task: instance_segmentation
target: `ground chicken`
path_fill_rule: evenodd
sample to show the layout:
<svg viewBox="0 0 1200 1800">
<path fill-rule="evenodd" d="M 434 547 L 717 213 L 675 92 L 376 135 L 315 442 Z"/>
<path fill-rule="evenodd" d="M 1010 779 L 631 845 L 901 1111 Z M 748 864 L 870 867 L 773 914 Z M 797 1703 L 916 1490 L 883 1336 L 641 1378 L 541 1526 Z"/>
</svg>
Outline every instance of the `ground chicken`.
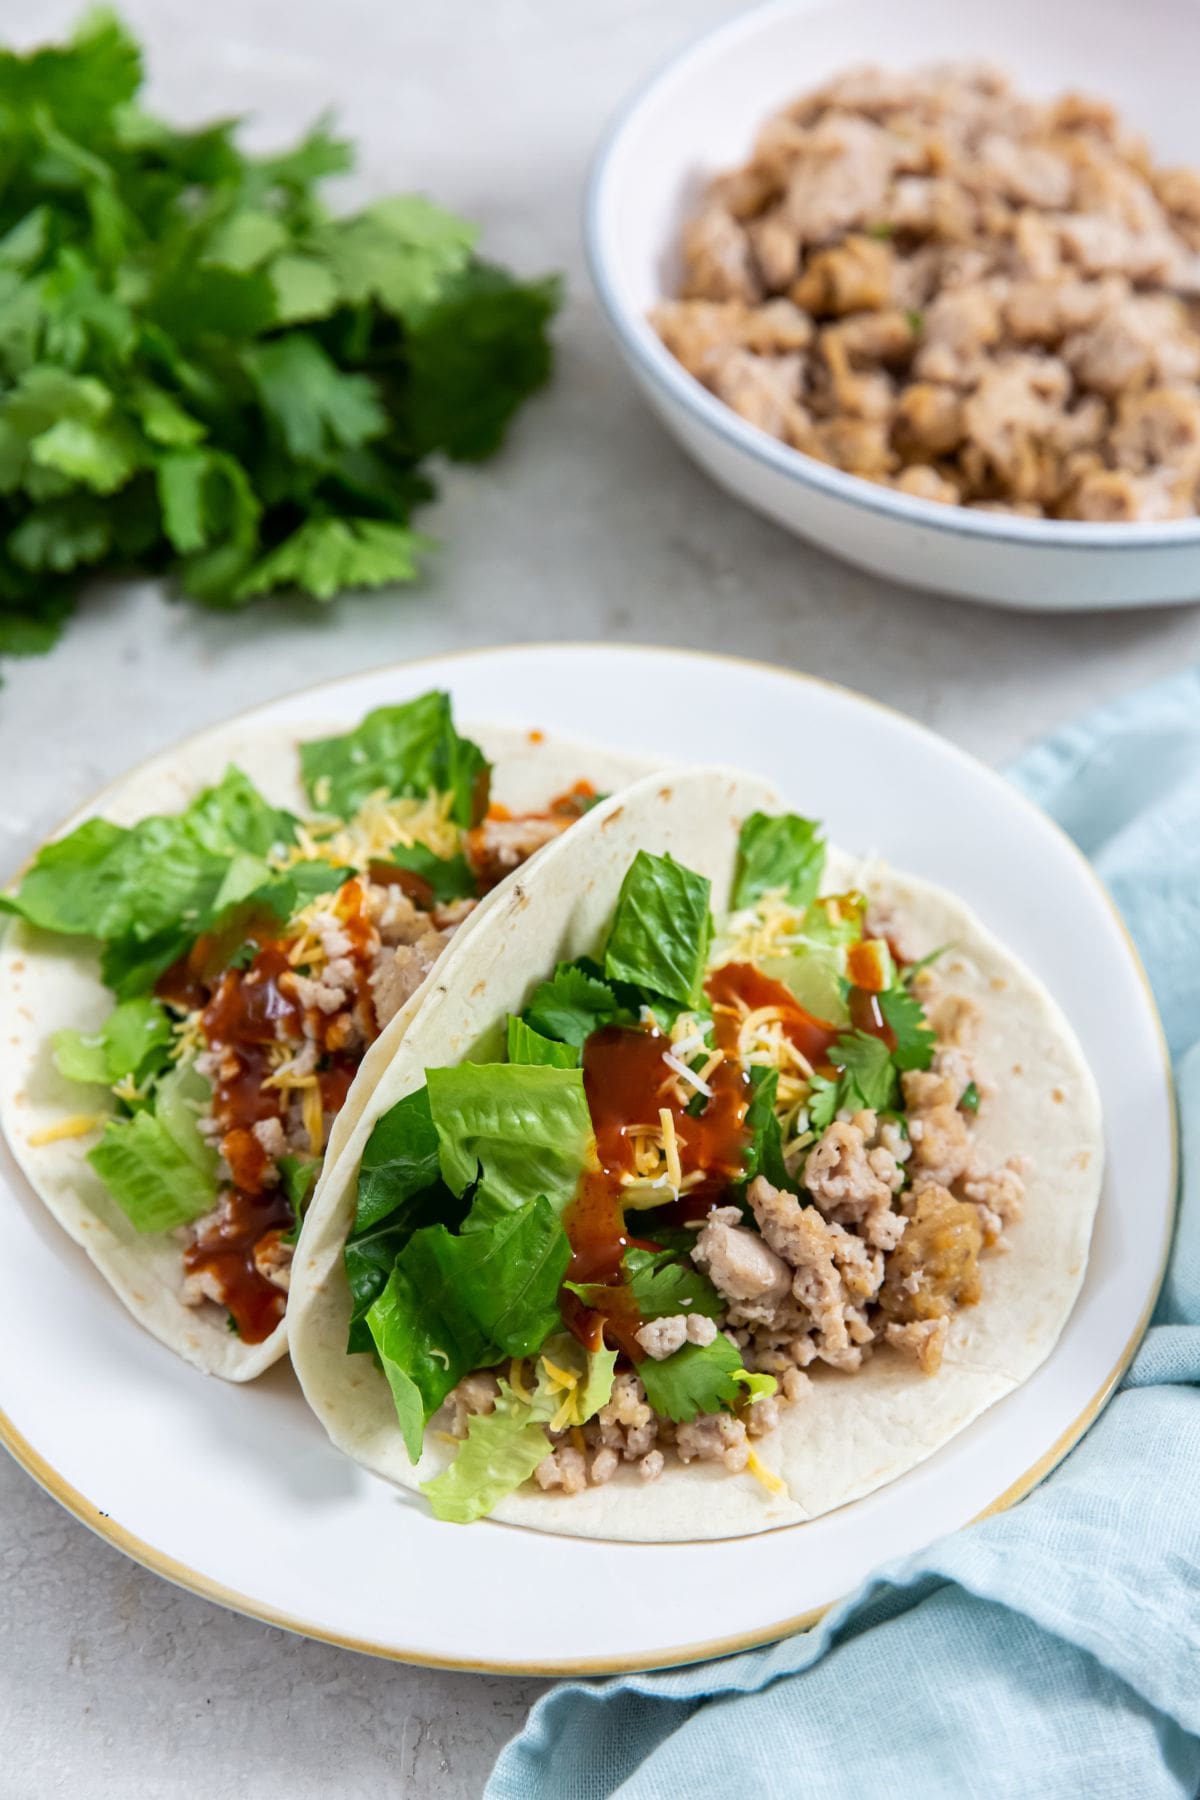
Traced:
<svg viewBox="0 0 1200 1800">
<path fill-rule="evenodd" d="M 835 1120 L 825 1131 L 804 1162 L 803 1182 L 826 1218 L 860 1229 L 863 1240 L 874 1249 L 890 1251 L 900 1239 L 907 1221 L 891 1206 L 904 1181 L 902 1164 L 910 1153 L 910 1145 L 897 1138 L 894 1128 L 888 1143 L 877 1138 L 875 1113 L 863 1111 L 850 1120 Z"/>
<path fill-rule="evenodd" d="M 755 1232 L 710 1217 L 698 1235 L 691 1256 L 724 1298 L 737 1303 L 739 1316 L 744 1322 L 756 1318 L 765 1322 L 773 1316 L 778 1306 L 790 1291 L 792 1275 L 787 1263 Z"/>
<path fill-rule="evenodd" d="M 433 967 L 449 939 L 450 933 L 426 929 L 416 942 L 380 950 L 369 977 L 377 1027 L 381 1032 L 419 988 Z"/>
<path fill-rule="evenodd" d="M 915 1358 L 922 1373 L 929 1375 L 936 1374 L 941 1365 L 949 1328 L 948 1318 L 944 1316 L 938 1318 L 917 1320 L 906 1323 L 889 1322 L 885 1329 L 885 1339 L 888 1344 Z"/>
<path fill-rule="evenodd" d="M 889 1261 L 879 1303 L 884 1314 L 896 1324 L 943 1317 L 956 1307 L 976 1304 L 982 1291 L 978 1263 L 984 1235 L 976 1207 L 956 1198 L 943 1186 L 930 1182 L 913 1191 L 908 1229 Z"/>
<path fill-rule="evenodd" d="M 996 70 L 946 65 L 912 71 L 855 70 L 796 101 L 764 125 L 749 163 L 717 177 L 684 234 L 682 299 L 659 306 L 652 318 L 664 342 L 686 369 L 747 421 L 797 450 L 918 500 L 1010 515 L 1122 522 L 1193 516 L 1200 507 L 1200 173 L 1158 169 L 1104 103 L 1077 94 L 1046 102 L 1023 101 Z"/>
<path fill-rule="evenodd" d="M 678 1425 L 675 1435 L 675 1453 L 685 1465 L 693 1460 L 720 1461 L 729 1472 L 736 1473 L 746 1468 L 750 1452 L 746 1427 L 742 1421 L 727 1413 L 699 1414 L 693 1421 Z"/>
<path fill-rule="evenodd" d="M 689 1343 L 703 1346 L 713 1342 L 717 1334 L 716 1324 L 711 1318 L 699 1313 L 680 1314 L 657 1318 L 642 1326 L 636 1333 L 637 1341 L 648 1356 L 661 1361 Z"/>
</svg>

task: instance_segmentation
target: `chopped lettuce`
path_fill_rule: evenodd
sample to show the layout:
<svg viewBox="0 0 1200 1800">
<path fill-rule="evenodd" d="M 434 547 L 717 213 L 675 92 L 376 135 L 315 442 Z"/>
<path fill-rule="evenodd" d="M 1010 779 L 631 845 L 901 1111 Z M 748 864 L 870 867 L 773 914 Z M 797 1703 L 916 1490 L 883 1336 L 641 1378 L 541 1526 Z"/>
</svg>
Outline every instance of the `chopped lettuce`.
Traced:
<svg viewBox="0 0 1200 1800">
<path fill-rule="evenodd" d="M 349 734 L 307 742 L 299 746 L 303 778 L 310 800 L 322 810 L 349 816 L 373 793 L 382 790 L 394 796 L 423 797 L 431 792 L 451 795 L 451 816 L 463 828 L 474 825 L 486 810 L 490 768 L 479 747 L 455 732 L 449 695 L 432 691 L 404 704 L 375 709 Z"/>
<path fill-rule="evenodd" d="M 424 1424 L 464 1374 L 508 1357 L 532 1354 L 560 1323 L 556 1297 L 570 1254 L 565 1233 L 549 1202 L 541 1196 L 516 1211 L 504 1213 L 493 1222 L 456 1236 L 440 1224 L 416 1232 L 396 1259 L 386 1286 L 367 1313 L 367 1324 L 391 1389 L 411 1460 L 418 1460 Z"/>
<path fill-rule="evenodd" d="M 749 1138 L 746 1160 L 745 1181 L 749 1181 L 761 1174 L 775 1187 L 799 1194 L 799 1186 L 789 1173 L 784 1160 L 781 1126 L 776 1111 L 779 1070 L 756 1066 L 749 1071 L 753 1091 L 745 1122 Z"/>
<path fill-rule="evenodd" d="M 526 1023 L 543 1035 L 580 1048 L 591 1033 L 617 1018 L 618 1002 L 611 988 L 595 973 L 577 963 L 559 963 L 553 978 L 540 984 L 535 991 L 523 1016 Z"/>
<path fill-rule="evenodd" d="M 563 1068 L 574 1068 L 579 1066 L 580 1054 L 578 1048 L 570 1044 L 556 1041 L 543 1035 L 517 1016 L 510 1014 L 507 1024 L 507 1051 L 509 1064 L 546 1065 Z"/>
<path fill-rule="evenodd" d="M 688 1008 L 702 1001 L 705 964 L 713 930 L 709 907 L 711 883 L 667 855 L 659 857 L 639 850 L 623 881 L 605 951 L 604 974 L 609 981 L 625 982 L 653 997 L 657 994 Z"/>
<path fill-rule="evenodd" d="M 151 816 L 126 829 L 95 818 L 40 851 L 15 895 L 0 896 L 0 906 L 46 930 L 101 939 L 105 944 L 101 974 L 123 1000 L 143 990 L 227 909 L 273 879 L 265 855 L 293 840 L 297 823 L 290 814 L 269 806 L 240 771 L 230 767 L 217 785 L 205 790 L 180 814 Z"/>
<path fill-rule="evenodd" d="M 415 842 L 409 846 L 397 845 L 390 851 L 385 863 L 412 872 L 428 884 L 436 902 L 444 904 L 458 899 L 475 897 L 479 891 L 476 877 L 465 856 L 460 853 L 446 858 L 439 857 L 423 843 Z"/>
<path fill-rule="evenodd" d="M 217 1182 L 217 1153 L 199 1132 L 199 1119 L 208 1113 L 211 1097 L 211 1085 L 192 1065 L 181 1063 L 160 1078 L 154 1088 L 153 1109 L 156 1120 L 180 1151 L 206 1179 L 215 1202 Z"/>
<path fill-rule="evenodd" d="M 440 1165 L 444 1179 L 454 1193 L 461 1194 L 478 1179 L 476 1197 L 465 1227 L 468 1231 L 489 1223 L 540 1195 L 560 1214 L 573 1198 L 581 1172 L 595 1162 L 595 1145 L 581 1070 L 532 1065 L 469 1063 L 458 1066 L 427 1071 L 429 1103 L 440 1146 Z"/>
<path fill-rule="evenodd" d="M 487 1515 L 504 1498 L 527 1481 L 551 1450 L 538 1409 L 518 1400 L 507 1383 L 501 1382 L 498 1404 L 492 1414 L 472 1416 L 468 1423 L 468 1434 L 446 1471 L 421 1486 L 436 1519 L 465 1525 Z"/>
<path fill-rule="evenodd" d="M 793 814 L 771 815 L 756 811 L 745 820 L 740 833 L 737 866 L 731 904 L 734 911 L 753 905 L 765 892 L 780 892 L 793 906 L 806 907 L 816 897 L 824 869 L 826 845 L 817 822 Z"/>
<path fill-rule="evenodd" d="M 88 1155 L 87 1159 L 139 1233 L 158 1233 L 186 1224 L 208 1212 L 216 1202 L 216 1184 L 180 1146 L 160 1117 L 144 1109 L 128 1120 L 109 1120 L 100 1143 Z"/>
<path fill-rule="evenodd" d="M 543 1429 L 557 1414 L 567 1394 L 553 1382 L 545 1365 L 540 1368 L 536 1388 L 528 1402 L 520 1399 L 506 1381 L 500 1380 L 496 1410 L 488 1415 L 476 1415 L 468 1421 L 468 1435 L 448 1469 L 421 1487 L 436 1517 L 454 1523 L 469 1523 L 490 1513 L 501 1499 L 527 1481 L 552 1449 Z M 595 1415 L 611 1396 L 617 1352 L 611 1349 L 584 1354 L 573 1340 L 561 1338 L 545 1344 L 544 1358 L 578 1376 L 577 1386 L 570 1391 L 572 1422 L 579 1425 Z"/>
<path fill-rule="evenodd" d="M 655 1412 L 678 1423 L 692 1420 L 699 1414 L 733 1409 L 743 1397 L 745 1372 L 739 1351 L 721 1332 L 709 1345 L 687 1344 L 661 1361 L 648 1357 L 637 1365 L 649 1402 Z"/>
<path fill-rule="evenodd" d="M 167 1065 L 173 1026 L 164 1006 L 148 997 L 121 1002 L 110 1014 L 99 1031 L 90 1035 L 70 1028 L 55 1032 L 51 1041 L 53 1059 L 59 1072 L 70 1080 L 112 1086 L 129 1079 L 139 1085 Z"/>
<path fill-rule="evenodd" d="M 293 1211 L 294 1223 L 287 1236 L 288 1241 L 295 1243 L 298 1239 L 308 1201 L 319 1172 L 317 1161 L 290 1154 L 279 1158 L 278 1165 L 283 1191 Z"/>
<path fill-rule="evenodd" d="M 439 1179 L 439 1139 L 431 1116 L 429 1090 L 423 1087 L 407 1095 L 379 1117 L 370 1134 L 361 1160 L 353 1237 L 367 1232 L 400 1210 Z"/>
</svg>

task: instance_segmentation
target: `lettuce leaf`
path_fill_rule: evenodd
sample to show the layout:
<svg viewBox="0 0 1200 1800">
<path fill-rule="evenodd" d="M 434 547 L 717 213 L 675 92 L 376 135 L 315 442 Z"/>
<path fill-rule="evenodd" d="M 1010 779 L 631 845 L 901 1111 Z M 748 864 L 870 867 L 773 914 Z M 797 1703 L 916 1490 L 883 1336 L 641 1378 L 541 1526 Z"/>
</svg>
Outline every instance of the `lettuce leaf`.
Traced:
<svg viewBox="0 0 1200 1800">
<path fill-rule="evenodd" d="M 523 1015 L 525 1022 L 540 1034 L 580 1048 L 590 1034 L 617 1017 L 618 1007 L 616 996 L 607 984 L 578 963 L 560 963 L 553 978 L 538 985 Z"/>
<path fill-rule="evenodd" d="M 403 1097 L 376 1121 L 365 1147 L 360 1168 L 353 1236 L 362 1235 L 382 1222 L 440 1179 L 439 1138 L 431 1117 L 429 1090 L 423 1087 Z"/>
<path fill-rule="evenodd" d="M 796 1194 L 801 1192 L 799 1185 L 788 1172 L 784 1159 L 781 1129 L 776 1111 L 779 1070 L 756 1066 L 749 1069 L 752 1094 L 745 1121 L 749 1142 L 746 1154 L 745 1183 L 762 1174 L 774 1186 Z"/>
<path fill-rule="evenodd" d="M 59 1072 L 69 1080 L 111 1086 L 130 1078 L 139 1085 L 167 1064 L 173 1031 L 170 1017 L 160 1002 L 143 998 L 125 1001 L 112 1010 L 98 1033 L 88 1034 L 69 1028 L 54 1033 L 51 1040 L 52 1057 Z"/>
<path fill-rule="evenodd" d="M 349 817 L 372 793 L 382 790 L 394 796 L 423 797 L 431 792 L 451 795 L 451 816 L 464 829 L 476 823 L 486 809 L 491 769 L 478 746 L 457 734 L 453 724 L 449 694 L 433 691 L 404 704 L 374 710 L 349 734 L 302 743 L 300 753 L 304 785 L 311 801 L 321 809 Z"/>
<path fill-rule="evenodd" d="M 155 965 L 155 975 L 196 936 L 210 928 L 221 911 L 271 878 L 264 856 L 294 839 L 296 822 L 291 815 L 267 804 L 240 771 L 230 767 L 217 785 L 205 790 L 179 815 L 152 815 L 127 829 L 95 818 L 40 851 L 16 894 L 0 897 L 0 906 L 47 930 L 105 940 L 121 952 L 110 968 L 119 969 L 123 998 L 131 992 L 130 972 L 144 963 Z"/>
<path fill-rule="evenodd" d="M 581 1070 L 529 1065 L 470 1064 L 426 1071 L 431 1115 L 439 1138 L 441 1174 L 452 1191 L 461 1195 L 478 1178 L 479 1186 L 465 1229 L 471 1231 L 543 1195 L 559 1215 L 573 1198 L 581 1171 L 595 1163 L 595 1145 Z"/>
<path fill-rule="evenodd" d="M 177 1148 L 205 1178 L 216 1200 L 218 1157 L 215 1149 L 199 1132 L 199 1120 L 208 1114 L 211 1103 L 211 1084 L 190 1064 L 179 1064 L 160 1078 L 154 1087 L 153 1110 L 156 1120 Z"/>
<path fill-rule="evenodd" d="M 816 897 L 824 869 L 826 848 L 818 822 L 792 814 L 771 815 L 756 811 L 745 820 L 740 832 L 737 869 L 731 903 L 733 911 L 753 905 L 765 892 L 780 891 L 793 906 L 806 907 Z"/>
<path fill-rule="evenodd" d="M 705 962 L 713 931 L 709 907 L 711 883 L 666 855 L 659 857 L 640 850 L 624 877 L 605 951 L 604 974 L 609 981 L 622 981 L 650 995 L 661 995 L 683 1006 L 697 1006 L 702 999 Z"/>
<path fill-rule="evenodd" d="M 501 1383 L 500 1399 L 493 1414 L 471 1416 L 466 1437 L 449 1468 L 420 1487 L 437 1519 L 464 1525 L 488 1515 L 503 1498 L 526 1482 L 552 1449 L 535 1409 L 518 1401 L 506 1383 Z"/>
<path fill-rule="evenodd" d="M 489 1224 L 456 1236 L 440 1224 L 416 1232 L 396 1259 L 388 1283 L 367 1314 L 367 1324 L 393 1394 L 398 1417 L 411 1460 L 418 1461 L 424 1424 L 464 1374 L 508 1357 L 532 1354 L 561 1323 L 556 1297 L 570 1254 L 565 1232 L 546 1199 L 540 1197 L 516 1211 L 504 1214 Z"/>
<path fill-rule="evenodd" d="M 443 904 L 461 898 L 474 898 L 478 892 L 476 877 L 464 855 L 457 854 L 447 858 L 438 857 L 424 844 L 414 843 L 408 846 L 397 845 L 389 853 L 385 863 L 413 872 L 427 883 L 436 901 Z"/>
<path fill-rule="evenodd" d="M 165 1232 L 202 1216 L 216 1204 L 216 1179 L 208 1178 L 155 1114 L 145 1109 L 128 1120 L 109 1120 L 100 1143 L 88 1155 L 88 1160 L 137 1231 L 147 1233 Z"/>
<path fill-rule="evenodd" d="M 507 1024 L 507 1053 L 509 1064 L 546 1065 L 563 1068 L 579 1067 L 579 1050 L 571 1044 L 556 1041 L 543 1035 L 517 1016 L 510 1014 Z"/>
</svg>

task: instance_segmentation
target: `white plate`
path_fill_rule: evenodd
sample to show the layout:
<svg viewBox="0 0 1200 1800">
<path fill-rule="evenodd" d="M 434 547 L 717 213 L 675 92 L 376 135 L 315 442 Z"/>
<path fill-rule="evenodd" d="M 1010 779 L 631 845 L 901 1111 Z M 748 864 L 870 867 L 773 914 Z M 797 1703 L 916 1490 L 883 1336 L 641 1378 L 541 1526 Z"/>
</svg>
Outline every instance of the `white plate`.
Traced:
<svg viewBox="0 0 1200 1800">
<path fill-rule="evenodd" d="M 722 485 L 781 524 L 839 556 L 891 579 L 991 603 L 1059 610 L 1194 600 L 1200 592 L 1200 519 L 1136 525 L 1101 525 L 992 515 L 916 499 L 825 466 L 750 425 L 682 369 L 646 321 L 649 308 L 677 290 L 679 234 L 705 180 L 745 159 L 767 115 L 839 71 L 868 61 L 901 69 L 938 60 L 987 59 L 1008 68 L 1022 91 L 1037 96 L 1082 89 L 1110 99 L 1164 163 L 1199 164 L 1193 72 L 1200 66 L 1200 6 L 1181 0 L 953 0 L 786 0 L 745 12 L 678 55 L 628 102 L 595 158 L 585 213 L 585 239 L 593 282 L 620 349 L 649 402 L 688 452 Z"/>
<path fill-rule="evenodd" d="M 782 1636 L 854 1586 L 874 1567 L 1021 1495 L 1076 1442 L 1112 1390 L 1147 1320 L 1166 1256 L 1175 1192 L 1173 1091 L 1157 1014 L 1134 950 L 1094 874 L 1066 837 L 999 777 L 918 725 L 846 691 L 759 665 L 681 653 L 569 645 L 472 653 L 356 675 L 259 709 L 247 722 L 344 728 L 374 706 L 444 684 L 461 715 L 550 728 L 672 758 L 722 759 L 762 771 L 797 807 L 821 814 L 841 844 L 879 853 L 958 892 L 1046 980 L 1078 1031 L 1106 1105 L 1108 1169 L 1085 1288 L 1058 1346 L 1036 1375 L 918 1469 L 866 1499 L 815 1521 L 746 1540 L 658 1547 L 567 1540 L 485 1522 L 465 1529 L 432 1521 L 417 1503 L 340 1458 L 310 1415 L 286 1366 L 244 1389 L 197 1374 L 141 1330 L 36 1200 L 4 1152 L 4 1253 L 0 1260 L 0 1434 L 18 1460 L 78 1517 L 138 1560 L 181 1585 L 256 1617 L 350 1647 L 413 1661 L 503 1672 L 597 1672 L 693 1660 Z"/>
</svg>

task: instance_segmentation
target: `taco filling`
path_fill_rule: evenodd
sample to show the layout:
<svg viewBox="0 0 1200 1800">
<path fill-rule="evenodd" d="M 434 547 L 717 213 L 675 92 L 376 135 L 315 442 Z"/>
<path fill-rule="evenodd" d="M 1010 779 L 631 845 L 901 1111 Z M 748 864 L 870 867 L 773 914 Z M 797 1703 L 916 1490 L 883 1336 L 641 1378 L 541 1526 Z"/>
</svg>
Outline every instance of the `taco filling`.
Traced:
<svg viewBox="0 0 1200 1800">
<path fill-rule="evenodd" d="M 300 745 L 301 777 L 313 814 L 305 819 L 272 805 L 232 766 L 181 813 L 148 817 L 128 828 L 95 818 L 41 851 L 4 907 L 47 931 L 99 940 L 102 977 L 117 1002 L 99 1032 L 58 1031 L 51 1046 L 58 1071 L 73 1081 L 110 1088 L 116 1111 L 69 1118 L 45 1137 L 104 1127 L 87 1159 L 139 1233 L 177 1233 L 184 1270 L 182 1297 L 188 1305 L 220 1307 L 246 1344 L 263 1343 L 283 1318 L 297 1228 L 329 1137 L 366 1050 L 421 986 L 446 944 L 490 889 L 590 808 L 597 796 L 585 781 L 521 818 L 489 805 L 490 767 L 477 745 L 455 732 L 447 695 L 433 693 L 373 712 L 353 732 Z"/>
<path fill-rule="evenodd" d="M 814 1364 L 854 1375 L 871 1357 L 898 1358 L 936 1379 L 953 1314 L 981 1300 L 987 1255 L 1022 1214 L 1022 1161 L 991 1168 L 977 1152 L 972 1128 L 992 1093 L 970 1050 L 979 1007 L 943 986 L 935 957 L 911 961 L 899 926 L 858 893 L 820 894 L 826 845 L 813 821 L 756 812 L 743 823 L 730 910 L 714 931 L 709 881 L 671 858 L 640 851 L 626 873 L 601 954 L 559 964 L 479 1060 L 426 1070 L 426 1083 L 380 1116 L 365 1146 L 344 1262 L 352 1299 L 348 1354 L 374 1356 L 388 1380 L 410 1460 L 419 1460 L 427 1426 L 461 1443 L 451 1464 L 422 1488 L 438 1517 L 463 1522 L 483 1516 L 525 1482 L 569 1496 L 609 1481 L 624 1463 L 652 1481 L 669 1463 L 711 1462 L 783 1487 L 754 1451 L 788 1406 L 803 1406 Z"/>
</svg>

